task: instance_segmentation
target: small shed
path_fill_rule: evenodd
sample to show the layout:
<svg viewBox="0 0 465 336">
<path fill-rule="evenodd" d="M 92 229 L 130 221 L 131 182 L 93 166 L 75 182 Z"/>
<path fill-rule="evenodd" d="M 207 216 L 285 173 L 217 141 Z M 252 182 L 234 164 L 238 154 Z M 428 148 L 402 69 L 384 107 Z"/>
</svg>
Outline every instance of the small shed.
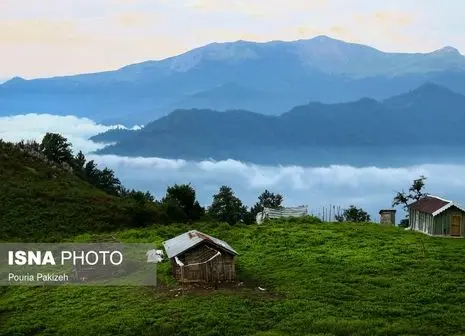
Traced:
<svg viewBox="0 0 465 336">
<path fill-rule="evenodd" d="M 409 215 L 410 229 L 434 236 L 442 236 L 465 237 L 465 208 L 459 205 L 458 203 L 435 196 L 427 196 L 407 206 L 408 207 Z"/>
<path fill-rule="evenodd" d="M 209 283 L 232 282 L 236 280 L 235 258 L 238 253 L 227 243 L 221 240 L 195 230 L 192 230 L 168 240 L 163 243 L 165 249 L 168 257 L 171 261 L 173 277 L 182 283 L 190 283 L 194 282 L 201 283 Z"/>
<path fill-rule="evenodd" d="M 395 226 L 396 222 L 395 216 L 396 212 L 396 210 L 392 209 L 383 209 L 379 211 L 380 217 L 380 224 L 384 226 Z"/>
</svg>

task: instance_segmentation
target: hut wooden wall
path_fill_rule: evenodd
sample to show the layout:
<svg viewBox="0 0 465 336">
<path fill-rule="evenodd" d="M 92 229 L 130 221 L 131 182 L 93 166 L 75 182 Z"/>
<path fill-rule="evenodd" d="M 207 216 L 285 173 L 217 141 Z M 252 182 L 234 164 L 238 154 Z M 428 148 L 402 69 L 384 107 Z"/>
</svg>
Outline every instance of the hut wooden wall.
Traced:
<svg viewBox="0 0 465 336">
<path fill-rule="evenodd" d="M 411 226 L 413 230 L 423 232 L 432 235 L 443 235 L 447 236 L 451 235 L 452 216 L 461 216 L 461 236 L 465 238 L 465 213 L 454 207 L 451 207 L 435 217 L 429 214 L 417 211 L 418 210 L 410 210 L 409 215 L 409 219 L 411 222 Z"/>
<path fill-rule="evenodd" d="M 181 268 L 173 258 L 172 261 L 172 267 L 173 275 L 178 281 L 187 282 L 207 282 L 211 283 L 220 282 L 230 282 L 236 280 L 235 260 L 235 256 L 223 250 L 219 250 L 215 247 L 204 243 L 199 245 L 188 251 L 178 256 L 178 258 L 185 266 Z M 221 255 L 206 263 L 203 262 L 207 260 L 216 254 L 216 251 L 220 251 Z M 196 264 L 194 263 L 203 263 L 201 265 L 187 266 L 190 264 Z"/>
<path fill-rule="evenodd" d="M 454 207 L 451 207 L 435 217 L 434 230 L 434 235 L 451 235 L 451 231 L 452 219 L 453 216 L 461 216 L 461 236 L 465 238 L 465 213 L 462 211 Z"/>
<path fill-rule="evenodd" d="M 410 210 L 409 215 L 409 219 L 411 222 L 411 226 L 413 230 L 423 232 L 429 234 L 434 234 L 434 217 L 430 214 L 425 213 L 417 210 Z"/>
</svg>

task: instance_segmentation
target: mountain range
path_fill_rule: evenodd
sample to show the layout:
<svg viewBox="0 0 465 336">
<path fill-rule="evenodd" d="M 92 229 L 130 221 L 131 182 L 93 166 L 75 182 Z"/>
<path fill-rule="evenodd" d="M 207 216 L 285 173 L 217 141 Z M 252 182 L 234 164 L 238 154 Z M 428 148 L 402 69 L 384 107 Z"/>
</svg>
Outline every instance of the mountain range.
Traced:
<svg viewBox="0 0 465 336">
<path fill-rule="evenodd" d="M 413 90 L 426 82 L 435 83 L 458 93 L 465 94 L 465 57 L 452 47 L 447 47 L 428 53 L 387 53 L 364 45 L 349 43 L 324 36 L 319 36 L 311 39 L 287 42 L 277 41 L 262 43 L 243 41 L 210 44 L 192 50 L 180 55 L 157 61 L 151 61 L 130 65 L 114 71 L 28 80 L 16 77 L 0 85 L 0 116 L 28 113 L 46 113 L 87 117 L 101 123 L 144 124 L 179 109 L 248 110 L 267 115 L 278 115 L 298 105 L 304 105 L 311 101 L 333 104 L 355 101 L 365 98 L 381 100 Z"/>
<path fill-rule="evenodd" d="M 222 112 L 203 109 L 180 109 L 154 121 L 137 131 L 116 130 L 98 135 L 90 139 L 100 142 L 115 143 L 100 150 L 98 154 L 114 154 L 126 156 L 151 156 L 177 159 L 198 160 L 220 160 L 233 159 L 261 164 L 288 164 L 305 165 L 338 164 L 366 165 L 375 164 L 381 166 L 397 163 L 408 164 L 414 159 L 425 163 L 430 160 L 457 158 L 457 151 L 465 152 L 465 96 L 435 84 L 427 83 L 414 90 L 382 101 L 365 98 L 350 103 L 326 104 L 315 102 L 296 107 L 278 117 L 242 110 L 234 110 Z"/>
</svg>

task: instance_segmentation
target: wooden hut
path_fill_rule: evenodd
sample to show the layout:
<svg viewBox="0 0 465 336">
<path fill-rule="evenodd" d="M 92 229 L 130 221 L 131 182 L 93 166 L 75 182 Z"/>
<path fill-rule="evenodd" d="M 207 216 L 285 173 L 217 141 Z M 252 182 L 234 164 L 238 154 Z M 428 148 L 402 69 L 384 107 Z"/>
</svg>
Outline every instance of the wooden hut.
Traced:
<svg viewBox="0 0 465 336">
<path fill-rule="evenodd" d="M 465 237 L 465 208 L 464 208 L 456 203 L 436 196 L 428 196 L 413 203 L 408 206 L 409 216 L 409 225 L 410 229 L 434 236 L 442 236 Z"/>
<path fill-rule="evenodd" d="M 164 242 L 163 244 L 168 257 L 171 260 L 173 277 L 182 283 L 199 282 L 210 283 L 231 282 L 236 280 L 235 257 L 238 254 L 230 245 L 223 241 L 200 232 L 196 230 L 193 230 L 182 234 Z"/>
</svg>

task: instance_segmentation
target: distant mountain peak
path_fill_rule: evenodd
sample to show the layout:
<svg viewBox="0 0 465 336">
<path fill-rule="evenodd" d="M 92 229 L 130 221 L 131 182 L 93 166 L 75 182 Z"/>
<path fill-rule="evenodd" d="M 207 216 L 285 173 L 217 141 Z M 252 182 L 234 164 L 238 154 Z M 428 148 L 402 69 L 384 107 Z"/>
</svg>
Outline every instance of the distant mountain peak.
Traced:
<svg viewBox="0 0 465 336">
<path fill-rule="evenodd" d="M 456 97 L 458 96 L 463 98 L 463 96 L 446 87 L 430 82 L 425 82 L 425 83 L 410 91 L 406 93 L 387 99 L 387 101 L 393 101 L 399 98 L 416 99 L 425 100 L 429 101 L 429 99 L 435 99 L 438 97 L 448 97 L 452 99 L 452 97 Z"/>
<path fill-rule="evenodd" d="M 315 37 L 314 36 L 313 40 L 328 41 L 340 41 L 338 40 L 333 38 L 326 35 L 319 35 Z"/>
<path fill-rule="evenodd" d="M 424 93 L 439 92 L 456 94 L 453 91 L 443 86 L 430 82 L 426 82 L 420 86 L 410 92 L 414 92 L 419 93 L 419 92 Z"/>
<path fill-rule="evenodd" d="M 424 84 L 409 92 L 386 99 L 384 103 L 391 107 L 408 107 L 415 104 L 420 104 L 424 107 L 429 108 L 434 108 L 438 103 L 443 104 L 446 102 L 453 104 L 464 105 L 465 101 L 465 96 L 462 95 L 446 87 L 430 82 L 423 83 Z"/>
<path fill-rule="evenodd" d="M 341 40 L 325 35 L 319 35 L 312 38 L 305 39 L 301 39 L 296 41 L 292 41 L 289 43 L 311 43 L 328 44 L 347 45 L 351 45 L 355 43 L 348 42 Z"/>
<path fill-rule="evenodd" d="M 459 51 L 459 50 L 451 46 L 447 46 L 432 52 L 435 54 L 444 54 L 457 55 L 461 55 Z"/>
<path fill-rule="evenodd" d="M 21 84 L 27 81 L 27 80 L 21 77 L 17 76 L 14 77 L 6 81 L 2 84 L 1 85 L 5 87 L 9 87 L 14 86 L 18 84 Z"/>
<path fill-rule="evenodd" d="M 16 76 L 12 78 L 5 83 L 9 83 L 22 82 L 27 80 L 23 78 L 18 76 Z"/>
</svg>

